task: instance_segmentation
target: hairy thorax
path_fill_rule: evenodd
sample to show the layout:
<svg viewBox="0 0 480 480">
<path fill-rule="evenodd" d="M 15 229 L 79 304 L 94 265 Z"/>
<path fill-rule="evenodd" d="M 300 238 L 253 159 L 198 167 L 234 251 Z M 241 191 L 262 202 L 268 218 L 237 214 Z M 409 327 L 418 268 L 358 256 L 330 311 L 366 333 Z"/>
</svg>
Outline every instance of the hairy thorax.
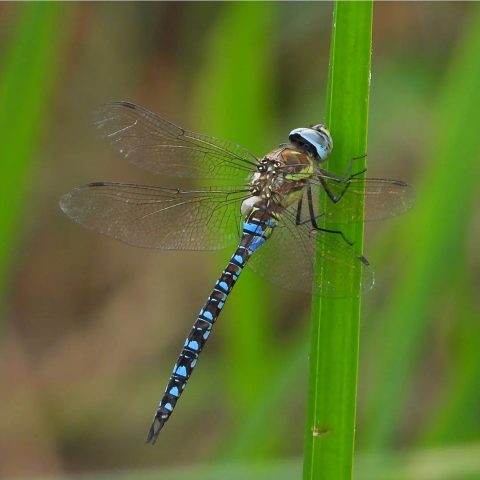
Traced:
<svg viewBox="0 0 480 480">
<path fill-rule="evenodd" d="M 289 146 L 279 148 L 270 152 L 260 161 L 256 171 L 252 176 L 250 183 L 251 196 L 243 202 L 241 208 L 242 214 L 247 215 L 255 208 L 263 210 L 268 209 L 273 213 L 280 214 L 286 208 L 299 200 L 303 188 L 314 172 L 314 164 L 308 155 Z"/>
</svg>

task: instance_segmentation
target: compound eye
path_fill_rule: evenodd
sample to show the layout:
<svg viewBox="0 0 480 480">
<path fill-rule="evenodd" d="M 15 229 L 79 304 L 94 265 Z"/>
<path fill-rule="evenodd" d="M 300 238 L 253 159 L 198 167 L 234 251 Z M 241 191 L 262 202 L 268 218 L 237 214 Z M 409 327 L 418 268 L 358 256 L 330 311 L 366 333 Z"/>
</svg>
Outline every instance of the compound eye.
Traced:
<svg viewBox="0 0 480 480">
<path fill-rule="evenodd" d="M 300 128 L 292 130 L 289 135 L 289 138 L 292 143 L 306 150 L 320 161 L 325 161 L 332 150 L 333 146 L 333 142 L 330 134 L 327 128 L 324 125 L 320 124 L 310 128 Z"/>
</svg>

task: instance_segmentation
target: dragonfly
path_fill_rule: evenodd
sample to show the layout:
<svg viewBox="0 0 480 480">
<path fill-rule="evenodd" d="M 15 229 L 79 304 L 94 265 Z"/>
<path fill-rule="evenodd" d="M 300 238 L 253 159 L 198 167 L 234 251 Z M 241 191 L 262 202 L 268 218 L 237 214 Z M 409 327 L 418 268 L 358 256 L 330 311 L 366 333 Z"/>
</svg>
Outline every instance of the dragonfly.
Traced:
<svg viewBox="0 0 480 480">
<path fill-rule="evenodd" d="M 136 104 L 121 101 L 105 105 L 98 110 L 96 124 L 104 136 L 133 164 L 157 174 L 175 177 L 200 186 L 176 189 L 125 183 L 95 182 L 74 188 L 60 199 L 60 206 L 64 213 L 80 224 L 113 238 L 135 246 L 170 250 L 216 250 L 235 244 L 236 248 L 212 289 L 184 343 L 146 437 L 146 442 L 154 444 L 161 430 L 171 415 L 181 395 L 227 299 L 245 266 L 284 288 L 332 297 L 350 296 L 352 280 L 360 279 L 362 293 L 372 288 L 374 277 L 368 262 L 341 230 L 342 223 L 377 220 L 403 213 L 411 206 L 412 196 L 407 185 L 402 181 L 377 178 L 364 178 L 364 171 L 352 172 L 353 160 L 344 176 L 337 176 L 323 167 L 333 148 L 332 136 L 324 124 L 292 129 L 287 142 L 261 157 L 234 143 L 189 131 Z M 323 265 L 340 268 L 341 274 L 331 279 L 313 275 L 318 254 Z M 359 199 L 365 203 L 365 219 L 358 205 Z"/>
</svg>

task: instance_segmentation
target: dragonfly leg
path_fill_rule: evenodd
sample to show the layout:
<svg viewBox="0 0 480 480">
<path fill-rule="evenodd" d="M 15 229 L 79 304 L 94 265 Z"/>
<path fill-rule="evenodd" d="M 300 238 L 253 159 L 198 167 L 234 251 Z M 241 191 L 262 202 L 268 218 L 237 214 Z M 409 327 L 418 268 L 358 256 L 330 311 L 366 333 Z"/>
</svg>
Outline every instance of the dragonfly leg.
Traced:
<svg viewBox="0 0 480 480">
<path fill-rule="evenodd" d="M 353 245 L 353 242 L 349 241 L 345 236 L 341 230 L 328 229 L 320 226 L 316 223 L 316 218 L 313 206 L 313 201 L 311 189 L 312 188 L 308 187 L 307 193 L 309 213 L 310 213 L 310 220 L 314 229 L 320 231 L 322 231 L 334 234 L 340 235 L 345 242 L 351 246 Z M 298 217 L 298 211 L 297 213 L 297 219 Z"/>
<path fill-rule="evenodd" d="M 344 184 L 344 186 L 340 193 L 336 195 L 332 192 L 328 185 L 322 177 L 320 175 L 319 179 L 322 186 L 325 192 L 331 201 L 336 204 L 337 203 L 342 199 L 348 189 L 350 185 L 350 183 L 348 180 L 339 182 Z"/>
<path fill-rule="evenodd" d="M 344 186 L 340 193 L 336 195 L 334 194 L 323 177 L 319 176 L 320 182 L 325 192 L 331 201 L 336 204 L 342 199 L 351 184 L 350 180 L 366 172 L 366 168 L 360 171 L 350 175 L 345 179 L 339 178 L 337 179 L 333 178 L 339 183 L 343 184 Z"/>
<path fill-rule="evenodd" d="M 325 192 L 329 198 L 333 203 L 338 203 L 343 197 L 348 189 L 350 185 L 350 180 L 359 176 L 366 172 L 366 168 L 352 174 L 353 165 L 353 161 L 366 157 L 366 153 L 364 155 L 352 158 L 346 171 L 340 178 L 331 173 L 326 170 L 320 170 L 324 175 L 330 179 L 345 186 L 339 194 L 335 195 L 329 187 L 322 175 L 319 176 L 319 179 Z"/>
<path fill-rule="evenodd" d="M 348 245 L 353 246 L 354 244 L 354 242 L 349 241 L 342 231 L 338 230 L 331 229 L 327 229 L 322 227 L 317 227 L 319 226 L 313 228 L 317 229 L 316 230 L 334 234 L 341 236 L 341 237 Z"/>
<path fill-rule="evenodd" d="M 316 229 L 318 229 L 318 225 L 316 222 L 318 219 L 324 216 L 324 213 L 316 214 L 316 215 L 312 213 L 313 209 L 309 208 L 310 217 L 304 220 L 301 220 L 303 202 L 303 198 L 302 198 L 298 201 L 297 206 L 297 210 L 295 223 L 297 226 L 301 226 L 306 224 L 309 223 Z"/>
<path fill-rule="evenodd" d="M 354 174 L 351 173 L 353 169 L 353 165 L 354 161 L 362 159 L 367 157 L 367 156 L 366 152 L 365 154 L 361 155 L 351 158 L 351 159 L 348 166 L 346 171 L 344 172 L 342 176 L 337 178 L 341 181 L 345 182 L 352 178 L 361 174 L 365 172 L 367 170 L 365 169 L 364 169 L 360 172 L 358 172 Z"/>
<path fill-rule="evenodd" d="M 298 201 L 297 205 L 296 222 L 296 226 L 306 223 L 301 221 L 301 215 L 303 200 L 303 195 Z"/>
</svg>

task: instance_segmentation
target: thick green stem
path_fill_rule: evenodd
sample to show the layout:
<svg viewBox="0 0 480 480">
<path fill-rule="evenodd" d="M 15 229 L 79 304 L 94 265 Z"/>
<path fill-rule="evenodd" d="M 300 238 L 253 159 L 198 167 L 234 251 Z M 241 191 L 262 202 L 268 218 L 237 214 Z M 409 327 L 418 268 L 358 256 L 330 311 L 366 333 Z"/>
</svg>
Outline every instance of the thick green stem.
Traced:
<svg viewBox="0 0 480 480">
<path fill-rule="evenodd" d="M 307 428 L 304 467 L 304 479 L 345 480 L 352 478 L 355 422 L 360 310 L 360 278 L 356 278 L 349 287 L 353 295 L 348 298 L 336 299 L 314 298 L 312 306 L 312 327 Z M 339 174 L 346 171 L 351 160 L 366 153 L 370 75 L 372 15 L 372 2 L 337 2 L 334 7 L 327 104 L 327 122 L 334 141 L 334 149 L 328 168 Z M 363 234 L 363 225 L 359 223 L 341 227 L 344 234 L 353 241 L 357 250 L 362 252 Z M 330 278 L 337 276 L 348 277 L 341 269 L 349 266 L 332 268 L 323 266 L 319 251 L 317 275 Z M 355 171 L 364 169 L 364 159 L 355 161 Z M 360 203 L 357 208 L 362 211 L 364 206 Z"/>
</svg>

